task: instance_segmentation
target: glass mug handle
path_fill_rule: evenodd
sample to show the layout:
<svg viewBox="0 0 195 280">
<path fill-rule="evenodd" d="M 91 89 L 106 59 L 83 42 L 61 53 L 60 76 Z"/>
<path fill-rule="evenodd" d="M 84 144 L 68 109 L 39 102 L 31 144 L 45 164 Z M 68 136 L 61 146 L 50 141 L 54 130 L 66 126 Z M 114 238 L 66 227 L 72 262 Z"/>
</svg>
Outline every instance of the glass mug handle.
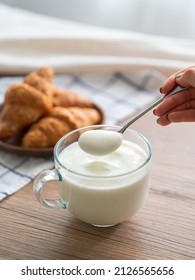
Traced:
<svg viewBox="0 0 195 280">
<path fill-rule="evenodd" d="M 52 170 L 46 170 L 40 173 L 35 179 L 33 187 L 34 192 L 37 199 L 40 203 L 42 205 L 48 208 L 63 208 L 63 209 L 67 208 L 65 202 L 64 202 L 59 198 L 55 200 L 51 200 L 47 199 L 43 196 L 43 190 L 45 183 L 52 180 L 59 181 L 59 182 L 62 181 L 62 177 L 58 170 L 54 169 Z"/>
</svg>

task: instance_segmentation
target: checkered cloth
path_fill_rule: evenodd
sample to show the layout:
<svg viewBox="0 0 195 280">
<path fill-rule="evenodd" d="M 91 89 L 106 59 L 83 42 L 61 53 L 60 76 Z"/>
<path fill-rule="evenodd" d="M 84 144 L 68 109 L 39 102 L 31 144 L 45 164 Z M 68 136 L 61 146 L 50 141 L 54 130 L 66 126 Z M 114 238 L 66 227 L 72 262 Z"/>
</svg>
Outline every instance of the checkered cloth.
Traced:
<svg viewBox="0 0 195 280">
<path fill-rule="evenodd" d="M 158 90 L 165 78 L 160 73 L 153 71 L 141 71 L 143 72 L 129 73 L 117 73 L 100 75 L 90 74 L 75 75 L 71 74 L 67 75 L 59 75 L 55 77 L 54 84 L 58 85 L 59 87 L 72 89 L 80 95 L 88 98 L 101 107 L 105 114 L 105 123 L 110 124 L 114 124 L 141 109 L 158 97 Z M 36 175 L 43 170 L 53 168 L 54 165 L 53 158 L 37 158 L 15 155 L 4 151 L 0 151 L 0 201 L 23 187 L 35 178 Z M 0 101 L 2 102 L 6 88 L 12 83 L 22 81 L 23 77 L 7 77 L 3 78 L 0 78 Z"/>
</svg>

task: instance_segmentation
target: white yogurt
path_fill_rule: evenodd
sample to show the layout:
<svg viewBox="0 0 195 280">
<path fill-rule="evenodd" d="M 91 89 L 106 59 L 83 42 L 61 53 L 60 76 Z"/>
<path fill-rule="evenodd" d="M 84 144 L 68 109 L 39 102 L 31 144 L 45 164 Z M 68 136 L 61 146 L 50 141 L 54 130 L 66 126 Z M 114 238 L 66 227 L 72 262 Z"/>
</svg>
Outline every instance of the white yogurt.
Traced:
<svg viewBox="0 0 195 280">
<path fill-rule="evenodd" d="M 122 142 L 122 134 L 115 131 L 103 130 L 91 130 L 84 132 L 79 138 L 78 142 L 81 149 L 86 152 L 93 155 L 100 156 L 106 155 L 113 152 L 114 151 L 119 148 Z"/>
<path fill-rule="evenodd" d="M 89 155 L 79 148 L 78 142 L 73 143 L 61 152 L 59 159 L 67 171 L 62 175 L 64 179 L 59 184 L 59 188 L 60 196 L 66 204 L 69 211 L 79 219 L 88 223 L 103 226 L 113 225 L 121 222 L 127 219 L 142 207 L 147 195 L 149 186 L 149 167 L 146 165 L 139 169 L 140 166 L 145 163 L 147 156 L 144 150 L 134 143 L 123 140 L 121 146 L 112 153 L 105 156 L 99 157 Z M 82 173 L 82 176 L 77 175 Z"/>
</svg>

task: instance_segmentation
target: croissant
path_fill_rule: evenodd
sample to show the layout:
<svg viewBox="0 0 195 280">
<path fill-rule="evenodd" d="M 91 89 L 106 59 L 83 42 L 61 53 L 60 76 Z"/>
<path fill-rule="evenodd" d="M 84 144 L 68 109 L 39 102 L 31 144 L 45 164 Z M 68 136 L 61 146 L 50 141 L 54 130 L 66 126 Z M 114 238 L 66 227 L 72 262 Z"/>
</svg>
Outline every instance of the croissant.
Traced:
<svg viewBox="0 0 195 280">
<path fill-rule="evenodd" d="M 73 91 L 69 90 L 64 90 L 58 89 L 57 87 L 53 89 L 52 101 L 54 106 L 69 107 L 93 107 L 93 106 L 92 102 L 87 99 L 76 94 Z"/>
<path fill-rule="evenodd" d="M 54 70 L 52 68 L 48 67 L 42 67 L 35 71 L 36 74 L 42 78 L 43 78 L 49 82 L 51 82 L 54 75 Z"/>
<path fill-rule="evenodd" d="M 5 98 L 3 108 L 0 117 L 0 140 L 6 140 L 10 138 L 16 134 L 20 131 L 25 127 L 30 125 L 38 120 L 42 116 L 50 111 L 52 107 L 51 101 L 49 102 L 47 97 L 39 91 L 33 88 L 26 84 L 14 84 L 8 88 L 5 94 Z"/>
<path fill-rule="evenodd" d="M 40 148 L 53 147 L 60 138 L 65 134 L 75 129 L 85 126 L 99 123 L 101 119 L 100 113 L 94 108 L 87 108 L 71 107 L 67 108 L 59 107 L 54 107 L 52 111 L 45 117 L 41 119 L 36 123 L 30 127 L 29 131 L 25 134 L 22 140 L 22 146 L 32 148 Z"/>
<path fill-rule="evenodd" d="M 41 68 L 36 71 L 29 74 L 24 78 L 24 83 L 25 83 L 39 90 L 50 98 L 52 98 L 52 100 L 53 106 L 68 107 L 72 106 L 85 107 L 93 107 L 92 102 L 91 102 L 86 98 L 80 96 L 69 90 L 63 90 L 52 84 L 51 83 L 52 74 L 50 73 L 53 73 L 51 68 Z"/>
<path fill-rule="evenodd" d="M 37 74 L 36 72 L 33 72 L 29 74 L 24 78 L 24 83 L 29 85 L 34 88 L 40 91 L 51 99 L 52 97 L 53 92 L 53 88 L 50 82 L 46 79 L 45 79 Z"/>
<path fill-rule="evenodd" d="M 52 82 L 53 76 L 54 76 L 54 72 L 53 68 L 47 67 L 41 67 L 37 69 L 37 70 L 30 72 L 27 76 L 31 74 L 35 74 L 39 76 L 41 78 L 47 81 L 48 82 Z"/>
</svg>

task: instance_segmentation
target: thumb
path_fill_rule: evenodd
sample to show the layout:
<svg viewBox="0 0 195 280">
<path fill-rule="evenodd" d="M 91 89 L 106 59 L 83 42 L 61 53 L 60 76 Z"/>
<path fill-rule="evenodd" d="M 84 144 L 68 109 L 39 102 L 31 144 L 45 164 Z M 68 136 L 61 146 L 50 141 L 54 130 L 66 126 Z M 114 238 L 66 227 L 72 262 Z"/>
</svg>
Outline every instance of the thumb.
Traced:
<svg viewBox="0 0 195 280">
<path fill-rule="evenodd" d="M 185 71 L 180 73 L 175 76 L 176 82 L 179 85 L 183 87 L 185 87 L 190 86 L 195 88 L 195 67 L 190 67 L 185 70 Z"/>
</svg>

